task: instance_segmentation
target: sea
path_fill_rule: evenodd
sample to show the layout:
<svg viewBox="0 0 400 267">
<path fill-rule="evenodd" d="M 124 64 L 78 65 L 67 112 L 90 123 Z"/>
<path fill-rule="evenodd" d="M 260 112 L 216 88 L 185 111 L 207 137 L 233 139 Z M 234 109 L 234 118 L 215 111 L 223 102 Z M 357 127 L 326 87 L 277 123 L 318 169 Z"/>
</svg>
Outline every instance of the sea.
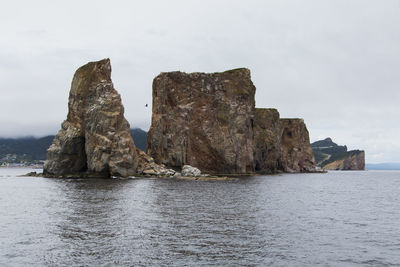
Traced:
<svg viewBox="0 0 400 267">
<path fill-rule="evenodd" d="M 140 178 L 124 179 L 57 179 L 19 176 L 34 170 L 14 168 L 0 168 L 0 266 L 400 266 L 400 171 L 334 171 L 323 174 L 288 174 L 246 177 L 231 181 L 197 181 L 191 180 Z"/>
</svg>

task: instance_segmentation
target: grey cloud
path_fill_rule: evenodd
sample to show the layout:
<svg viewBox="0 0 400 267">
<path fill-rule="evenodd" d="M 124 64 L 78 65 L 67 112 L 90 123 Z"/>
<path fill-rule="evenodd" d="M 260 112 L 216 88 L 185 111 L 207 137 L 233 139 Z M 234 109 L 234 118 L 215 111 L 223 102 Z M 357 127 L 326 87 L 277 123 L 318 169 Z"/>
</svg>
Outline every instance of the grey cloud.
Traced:
<svg viewBox="0 0 400 267">
<path fill-rule="evenodd" d="M 66 114 L 68 92 L 74 70 L 87 62 L 110 56 L 113 68 L 113 83 L 121 94 L 127 117 L 133 127 L 149 128 L 152 109 L 143 107 L 147 103 L 151 105 L 151 80 L 160 72 L 173 70 L 214 72 L 243 66 L 251 69 L 253 80 L 257 88 L 256 106 L 278 108 L 282 117 L 303 117 L 308 125 L 312 141 L 329 136 L 339 143 L 366 150 L 368 162 L 400 161 L 400 156 L 397 138 L 400 134 L 400 129 L 394 126 L 400 115 L 399 103 L 400 35 L 400 8 L 398 0 L 375 1 L 371 0 L 324 0 L 226 1 L 120 1 L 116 3 L 108 1 L 85 2 L 74 1 L 50 1 L 7 3 L 4 16 L 0 17 L 0 33 L 3 37 L 0 46 L 0 124 L 0 136 L 55 133 Z"/>
</svg>

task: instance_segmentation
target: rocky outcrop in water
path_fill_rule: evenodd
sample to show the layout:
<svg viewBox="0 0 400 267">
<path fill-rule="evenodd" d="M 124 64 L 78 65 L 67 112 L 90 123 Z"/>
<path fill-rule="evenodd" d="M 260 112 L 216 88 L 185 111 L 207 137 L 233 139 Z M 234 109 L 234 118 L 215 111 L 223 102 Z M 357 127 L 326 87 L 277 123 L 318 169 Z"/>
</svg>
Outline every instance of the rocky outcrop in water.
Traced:
<svg viewBox="0 0 400 267">
<path fill-rule="evenodd" d="M 162 73 L 153 80 L 153 104 L 152 123 L 148 135 L 148 142 L 147 147 L 149 155 L 153 157 L 157 163 L 173 167 L 181 167 L 186 164 L 199 168 L 202 172 L 224 174 L 237 174 L 252 173 L 254 169 L 254 153 L 255 149 L 253 136 L 254 102 L 255 88 L 250 78 L 250 71 L 246 69 L 237 69 L 229 71 L 209 74 L 203 73 L 190 73 L 176 72 Z"/>
<path fill-rule="evenodd" d="M 355 150 L 357 151 L 349 151 L 350 156 L 344 159 L 343 166 L 343 170 L 365 170 L 365 152 L 363 151 L 359 151 Z"/>
<path fill-rule="evenodd" d="M 255 150 L 255 171 L 261 173 L 276 173 L 283 170 L 282 161 L 281 127 L 281 124 L 279 112 L 275 109 L 255 108 L 254 130 Z"/>
<path fill-rule="evenodd" d="M 189 74 L 178 72 L 162 73 L 153 80 L 153 112 L 151 128 L 148 134 L 148 153 L 159 163 L 178 168 L 184 165 L 191 165 L 212 174 L 242 174 L 256 172 L 262 173 L 291 172 L 315 172 L 315 162 L 309 140 L 309 135 L 303 120 L 299 119 L 280 119 L 277 109 L 254 109 L 254 98 L 255 88 L 250 78 L 250 71 L 246 69 L 237 69 L 220 73 L 207 74 L 203 73 L 193 73 Z"/>
<path fill-rule="evenodd" d="M 347 146 L 340 146 L 333 142 L 331 138 L 325 138 L 327 139 L 316 141 L 312 145 L 318 166 L 327 170 L 365 170 L 365 152 L 360 150 L 355 150 L 347 151 Z"/>
<path fill-rule="evenodd" d="M 156 164 L 153 158 L 148 155 L 144 152 L 139 149 L 137 149 L 137 153 L 139 158 L 139 161 L 137 170 L 137 174 L 146 176 L 150 176 L 165 177 L 174 176 L 176 172 L 174 170 L 166 168 L 163 164 Z"/>
<path fill-rule="evenodd" d="M 315 172 L 316 165 L 314 156 L 313 151 L 311 147 L 309 138 L 309 134 L 303 119 L 280 119 L 281 129 L 282 158 L 283 171 L 287 172 Z"/>
<path fill-rule="evenodd" d="M 111 79 L 111 67 L 109 58 L 96 62 L 91 62 L 79 68 L 74 75 L 71 87 L 68 106 L 69 110 L 67 118 L 62 124 L 62 128 L 55 137 L 51 146 L 47 151 L 47 159 L 44 165 L 44 174 L 60 176 L 84 172 L 97 176 L 126 176 L 133 175 L 136 171 L 138 164 L 137 152 L 129 131 L 129 124 L 124 117 L 124 109 L 122 105 L 120 96 L 113 86 Z"/>
<path fill-rule="evenodd" d="M 182 175 L 202 176 L 201 171 L 213 174 L 249 174 L 255 171 L 262 173 L 272 173 L 280 171 L 295 172 L 313 171 L 314 163 L 307 130 L 303 121 L 298 119 L 279 119 L 279 113 L 273 109 L 256 109 L 254 100 L 255 88 L 250 78 L 250 71 L 246 69 L 237 69 L 219 73 L 194 73 L 188 74 L 180 72 L 162 73 L 153 80 L 153 106 L 152 123 L 148 136 L 148 155 L 135 147 L 129 131 L 129 124 L 124 117 L 124 111 L 120 96 L 113 86 L 111 79 L 111 66 L 108 59 L 89 63 L 77 70 L 72 81 L 68 107 L 68 116 L 47 152 L 47 159 L 44 166 L 44 174 L 48 176 L 75 177 L 92 177 L 129 176 L 137 174 L 148 176 L 181 176 L 167 166 L 179 168 L 183 166 Z"/>
<path fill-rule="evenodd" d="M 255 150 L 255 168 L 256 172 L 261 173 L 294 172 L 315 172 L 316 168 L 315 161 L 309 139 L 309 134 L 303 119 L 280 119 L 279 112 L 275 109 L 255 108 L 254 130 Z"/>
<path fill-rule="evenodd" d="M 184 177 L 197 177 L 201 175 L 201 171 L 197 168 L 193 167 L 189 165 L 184 165 L 182 168 L 181 175 Z"/>
<path fill-rule="evenodd" d="M 69 111 L 67 118 L 62 124 L 62 128 L 55 137 L 52 144 L 47 151 L 47 158 L 45 162 L 43 172 L 45 176 L 72 177 L 105 177 L 116 176 L 125 177 L 137 174 L 149 176 L 173 176 L 176 172 L 162 165 L 156 164 L 152 158 L 142 151 L 136 148 L 130 133 L 130 126 L 124 116 L 124 109 L 120 96 L 113 86 L 111 78 L 111 66 L 109 58 L 95 62 L 91 62 L 79 68 L 74 75 L 70 91 L 68 107 Z"/>
</svg>

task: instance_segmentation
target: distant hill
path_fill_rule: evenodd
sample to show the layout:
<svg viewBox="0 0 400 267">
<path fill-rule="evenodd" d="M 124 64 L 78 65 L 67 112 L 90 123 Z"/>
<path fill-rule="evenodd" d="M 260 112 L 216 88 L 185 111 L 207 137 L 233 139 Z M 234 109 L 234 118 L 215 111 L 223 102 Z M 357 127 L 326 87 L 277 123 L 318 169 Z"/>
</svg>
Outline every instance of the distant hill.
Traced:
<svg viewBox="0 0 400 267">
<path fill-rule="evenodd" d="M 366 164 L 366 169 L 369 170 L 400 170 L 400 163 L 380 163 L 376 164 Z"/>
<path fill-rule="evenodd" d="M 341 146 L 333 142 L 331 138 L 327 138 L 323 140 L 317 141 L 311 144 L 314 154 L 317 165 L 322 168 L 333 170 L 365 170 L 365 155 L 364 151 L 358 150 L 347 151 L 347 146 Z"/>
<path fill-rule="evenodd" d="M 335 160 L 335 158 L 340 158 L 341 156 L 345 156 L 347 152 L 347 146 L 340 146 L 333 142 L 331 138 L 326 138 L 326 139 L 314 142 L 311 145 L 313 149 L 315 158 L 316 161 L 318 166 L 325 165 Z M 334 155 L 333 159 L 332 155 Z"/>
<path fill-rule="evenodd" d="M 130 130 L 130 133 L 134 141 L 136 147 L 146 152 L 147 150 L 147 132 L 139 128 L 135 128 Z"/>
<path fill-rule="evenodd" d="M 51 144 L 55 136 L 53 135 L 39 138 L 30 137 L 20 138 L 0 138 L 0 163 L 5 162 L 11 163 L 28 162 L 35 162 L 46 159 L 46 151 Z M 135 128 L 130 130 L 131 135 L 134 140 L 135 146 L 142 150 L 146 151 L 147 136 L 147 132 L 139 128 Z"/>
<path fill-rule="evenodd" d="M 42 160 L 46 158 L 46 151 L 52 142 L 54 136 L 45 136 L 47 137 L 37 138 L 31 137 L 14 139 L 8 138 L 0 138 L 0 161 L 2 162 L 17 163 L 23 161 L 35 161 Z"/>
</svg>

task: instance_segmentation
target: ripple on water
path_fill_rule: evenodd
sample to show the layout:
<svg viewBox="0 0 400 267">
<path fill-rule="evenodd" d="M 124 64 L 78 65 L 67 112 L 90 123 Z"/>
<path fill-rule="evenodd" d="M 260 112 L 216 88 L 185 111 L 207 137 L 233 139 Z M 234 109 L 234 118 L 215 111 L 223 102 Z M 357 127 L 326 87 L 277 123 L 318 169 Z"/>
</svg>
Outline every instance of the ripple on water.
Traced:
<svg viewBox="0 0 400 267">
<path fill-rule="evenodd" d="M 15 178 L 17 171 L 0 170 L 0 265 L 100 266 L 109 265 L 129 266 L 166 265 L 178 266 L 182 265 L 275 266 L 344 266 L 349 265 L 372 266 L 398 266 L 400 262 L 399 196 L 400 172 L 333 172 L 326 174 L 265 176 L 233 181 L 192 181 L 145 179 L 71 179 Z"/>
</svg>

